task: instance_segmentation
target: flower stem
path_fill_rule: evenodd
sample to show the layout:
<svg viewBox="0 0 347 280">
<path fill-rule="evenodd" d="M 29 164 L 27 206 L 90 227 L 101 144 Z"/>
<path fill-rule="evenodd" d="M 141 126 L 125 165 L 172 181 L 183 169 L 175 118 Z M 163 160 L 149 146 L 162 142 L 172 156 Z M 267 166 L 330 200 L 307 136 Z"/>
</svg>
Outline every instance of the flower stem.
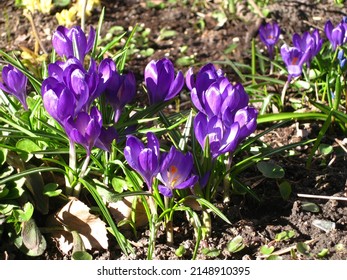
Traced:
<svg viewBox="0 0 347 280">
<path fill-rule="evenodd" d="M 73 187 L 72 184 L 74 180 L 74 174 L 76 171 L 76 154 L 75 145 L 73 141 L 71 140 L 69 140 L 69 165 L 70 169 L 68 170 L 68 174 L 69 175 L 65 176 L 66 188 L 66 193 L 67 195 L 71 195 L 73 191 Z"/>
<path fill-rule="evenodd" d="M 204 209 L 202 213 L 203 219 L 202 217 L 203 229 L 203 239 L 206 239 L 211 236 L 211 232 L 212 226 L 211 217 L 210 213 L 207 212 L 207 209 Z"/>
<path fill-rule="evenodd" d="M 290 83 L 291 77 L 291 76 L 290 74 L 283 88 L 281 95 L 281 104 L 282 108 L 284 107 L 284 103 L 285 95 Z"/>
<path fill-rule="evenodd" d="M 83 164 L 81 170 L 79 174 L 79 178 L 83 178 L 85 176 L 90 160 L 90 155 L 87 155 Z M 73 196 L 78 197 L 80 197 L 79 196 L 81 189 L 81 184 L 80 182 L 74 187 L 73 192 Z"/>
<path fill-rule="evenodd" d="M 167 244 L 173 245 L 173 233 L 172 216 L 169 214 L 167 214 L 166 217 L 165 225 L 166 233 L 166 238 Z M 170 208 L 170 200 L 172 200 L 168 197 L 164 197 L 165 207 L 166 209 Z"/>
</svg>

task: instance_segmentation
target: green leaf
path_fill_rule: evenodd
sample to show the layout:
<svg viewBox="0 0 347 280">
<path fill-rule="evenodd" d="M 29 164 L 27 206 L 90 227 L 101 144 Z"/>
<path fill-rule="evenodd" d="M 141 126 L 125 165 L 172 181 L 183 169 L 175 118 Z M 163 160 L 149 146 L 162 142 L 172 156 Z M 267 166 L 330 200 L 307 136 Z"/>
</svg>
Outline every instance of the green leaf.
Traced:
<svg viewBox="0 0 347 280">
<path fill-rule="evenodd" d="M 274 179 L 283 178 L 285 173 L 283 168 L 280 166 L 270 161 L 262 161 L 257 163 L 257 167 L 258 169 L 265 177 Z"/>
<path fill-rule="evenodd" d="M 280 183 L 279 188 L 281 196 L 284 200 L 288 200 L 292 192 L 291 184 L 288 181 L 284 181 Z"/>
<path fill-rule="evenodd" d="M 301 208 L 305 211 L 316 213 L 320 212 L 320 209 L 318 205 L 314 203 L 310 202 L 304 202 L 303 204 L 302 202 Z"/>
<path fill-rule="evenodd" d="M 71 257 L 73 261 L 74 260 L 91 260 L 93 259 L 91 255 L 88 252 L 84 251 L 77 251 L 73 253 Z"/>
<path fill-rule="evenodd" d="M 333 151 L 334 150 L 332 146 L 327 144 L 320 144 L 318 148 L 318 149 L 321 154 L 326 156 L 327 155 L 331 154 Z"/>
<path fill-rule="evenodd" d="M 43 194 L 49 197 L 54 197 L 60 195 L 62 192 L 62 190 L 57 188 L 60 186 L 56 183 L 50 183 L 45 185 L 43 190 Z"/>
<path fill-rule="evenodd" d="M 64 7 L 68 6 L 71 2 L 70 0 L 54 0 L 53 3 L 54 5 L 60 7 Z"/>
<path fill-rule="evenodd" d="M 14 242 L 15 244 L 18 248 L 29 256 L 39 256 L 43 254 L 43 253 L 46 249 L 47 244 L 45 239 L 41 233 L 34 220 L 30 219 L 29 221 L 25 222 L 22 223 L 22 229 L 21 236 L 16 237 Z"/>
<path fill-rule="evenodd" d="M 244 250 L 245 245 L 244 245 L 242 236 L 239 235 L 234 238 L 227 244 L 227 248 L 230 253 L 235 253 L 241 251 L 243 248 Z"/>
<path fill-rule="evenodd" d="M 195 197 L 196 201 L 202 206 L 204 206 L 211 210 L 213 212 L 222 219 L 229 224 L 231 224 L 231 223 L 227 217 L 217 208 L 211 203 L 205 199 L 203 198 L 199 198 Z M 194 197 L 193 195 L 192 197 Z"/>
<path fill-rule="evenodd" d="M 274 250 L 275 249 L 274 246 L 267 247 L 269 246 L 267 245 L 263 245 L 260 249 L 260 253 L 264 255 L 268 255 L 272 254 L 272 253 Z"/>
<path fill-rule="evenodd" d="M 308 256 L 310 255 L 309 251 L 310 249 L 308 245 L 306 243 L 302 242 L 298 242 L 296 246 L 296 248 L 298 251 L 299 252 L 304 255 Z"/>
<path fill-rule="evenodd" d="M 211 248 L 203 248 L 202 251 L 203 254 L 209 257 L 218 257 L 220 254 L 220 250 L 219 250 L 215 248 L 209 249 Z"/>
<path fill-rule="evenodd" d="M 295 231 L 293 230 L 286 230 L 281 232 L 277 234 L 276 233 L 275 240 L 276 241 L 278 241 L 276 242 L 287 240 L 295 236 Z"/>
<path fill-rule="evenodd" d="M 6 159 L 8 151 L 7 149 L 0 148 L 0 168 L 6 161 Z"/>
<path fill-rule="evenodd" d="M 324 258 L 329 254 L 329 250 L 325 248 L 321 250 L 317 255 L 319 258 Z"/>
<path fill-rule="evenodd" d="M 182 245 L 180 245 L 175 251 L 176 256 L 181 257 L 185 254 L 186 250 L 184 246 Z"/>
<path fill-rule="evenodd" d="M 282 260 L 282 257 L 281 257 L 277 255 L 271 255 L 267 258 L 265 259 L 268 260 Z"/>
</svg>

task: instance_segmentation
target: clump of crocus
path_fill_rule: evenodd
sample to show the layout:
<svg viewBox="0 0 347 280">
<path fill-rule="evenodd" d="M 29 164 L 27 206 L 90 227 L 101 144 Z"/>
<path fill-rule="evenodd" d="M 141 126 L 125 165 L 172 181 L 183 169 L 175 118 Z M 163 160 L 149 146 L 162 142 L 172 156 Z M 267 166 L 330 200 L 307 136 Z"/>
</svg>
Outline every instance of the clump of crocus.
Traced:
<svg viewBox="0 0 347 280">
<path fill-rule="evenodd" d="M 82 30 L 80 26 L 75 26 L 69 29 L 69 28 L 62 26 L 58 26 L 57 30 L 54 33 L 52 39 L 52 43 L 55 50 L 59 56 L 68 58 L 75 57 L 83 63 L 85 57 L 87 53 L 91 51 L 93 47 L 95 39 L 95 31 L 93 27 L 90 28 L 88 40 L 86 34 Z"/>
<path fill-rule="evenodd" d="M 150 105 L 155 104 L 160 102 L 167 101 L 173 98 L 180 92 L 184 85 L 184 77 L 182 72 L 178 71 L 177 75 L 175 77 L 175 71 L 173 63 L 167 58 L 163 58 L 156 61 L 153 60 L 149 62 L 145 68 L 144 76 L 145 80 L 145 84 L 148 92 L 149 100 Z"/>
<path fill-rule="evenodd" d="M 346 43 L 347 37 L 347 27 L 346 23 L 342 21 L 339 23 L 334 27 L 334 26 L 330 20 L 328 20 L 325 25 L 324 29 L 326 35 L 332 46 L 333 50 L 334 50 L 339 46 L 341 46 Z"/>
<path fill-rule="evenodd" d="M 167 197 L 172 197 L 174 189 L 184 189 L 192 186 L 198 181 L 198 177 L 192 174 L 193 168 L 193 158 L 191 153 L 184 154 L 172 146 L 169 152 L 163 155 L 162 155 L 160 167 L 160 171 L 158 175 L 158 179 L 163 184 L 159 184 L 158 187 L 160 193 Z"/>
<path fill-rule="evenodd" d="M 279 26 L 276 22 L 270 23 L 270 22 L 260 26 L 259 31 L 259 36 L 261 40 L 266 46 L 267 47 L 270 60 L 273 60 L 274 56 L 274 48 L 279 39 L 280 34 L 281 30 Z"/>
<path fill-rule="evenodd" d="M 212 157 L 215 158 L 224 153 L 231 153 L 236 149 L 237 145 L 254 131 L 256 127 L 257 112 L 254 108 L 248 106 L 249 98 L 241 84 L 232 85 L 227 78 L 223 75 L 221 70 L 217 71 L 212 64 L 208 64 L 200 69 L 196 76 L 196 80 L 192 79 L 193 74 L 192 70 L 189 70 L 186 80 L 191 91 L 192 101 L 199 112 L 194 119 L 194 130 L 196 138 L 203 149 L 208 138 L 209 147 Z"/>
<path fill-rule="evenodd" d="M 157 138 L 154 133 L 148 131 L 147 136 L 147 147 L 136 137 L 131 135 L 127 137 L 126 144 L 124 151 L 124 156 L 131 168 L 138 172 L 142 177 L 147 185 L 148 189 L 151 190 L 152 188 L 153 180 L 159 172 L 160 164 L 160 159 L 159 142 Z"/>
<path fill-rule="evenodd" d="M 11 65 L 8 65 L 3 67 L 2 72 L 2 78 L 3 82 L 1 83 L 0 81 L 0 89 L 16 97 L 20 102 L 26 111 L 28 108 L 26 100 L 27 94 L 26 90 L 27 82 L 27 78 L 20 70 L 15 67 Z"/>
</svg>

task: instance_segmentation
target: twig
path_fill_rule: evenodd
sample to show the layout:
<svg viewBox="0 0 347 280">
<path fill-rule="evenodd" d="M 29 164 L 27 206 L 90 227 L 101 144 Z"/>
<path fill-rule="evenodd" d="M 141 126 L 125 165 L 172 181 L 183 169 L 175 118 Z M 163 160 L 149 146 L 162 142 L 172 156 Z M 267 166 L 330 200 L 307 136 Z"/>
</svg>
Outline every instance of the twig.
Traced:
<svg viewBox="0 0 347 280">
<path fill-rule="evenodd" d="M 347 153 L 347 149 L 344 145 L 342 141 L 336 138 L 335 139 L 335 143 L 336 141 L 338 145 Z"/>
<path fill-rule="evenodd" d="M 49 54 L 48 53 L 45 48 L 41 40 L 40 39 L 36 26 L 33 19 L 32 13 L 29 11 L 23 14 L 27 17 L 32 27 L 34 36 L 36 40 L 40 46 L 44 54 Z"/>
<path fill-rule="evenodd" d="M 326 196 L 317 195 L 301 194 L 297 194 L 298 197 L 310 198 L 319 199 L 336 200 L 347 201 L 347 197 L 342 197 Z"/>
</svg>

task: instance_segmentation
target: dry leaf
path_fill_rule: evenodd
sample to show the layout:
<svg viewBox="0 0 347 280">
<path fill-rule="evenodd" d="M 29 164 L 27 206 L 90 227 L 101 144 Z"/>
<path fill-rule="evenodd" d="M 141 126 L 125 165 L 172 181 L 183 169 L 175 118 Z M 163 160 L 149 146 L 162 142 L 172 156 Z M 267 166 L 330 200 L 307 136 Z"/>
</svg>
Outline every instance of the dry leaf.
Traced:
<svg viewBox="0 0 347 280">
<path fill-rule="evenodd" d="M 71 200 L 59 211 L 52 218 L 50 222 L 53 225 L 62 225 L 68 230 L 66 231 L 61 231 L 53 233 L 53 238 L 59 242 L 60 248 L 65 254 L 72 249 L 72 236 L 69 231 L 77 231 L 80 235 L 86 249 L 108 249 L 108 242 L 106 224 L 97 216 L 90 213 L 90 208 L 76 198 L 71 198 Z"/>
<path fill-rule="evenodd" d="M 116 202 L 110 203 L 109 204 L 109 209 L 112 216 L 113 216 L 117 223 L 121 221 L 126 220 L 131 221 L 131 214 L 135 209 L 135 223 L 136 227 L 140 227 L 144 226 L 148 224 L 148 219 L 145 210 L 141 201 L 137 196 L 129 196 L 125 197 L 121 200 Z M 137 201 L 135 206 L 134 207 L 133 203 L 136 198 L 136 202 Z"/>
</svg>

